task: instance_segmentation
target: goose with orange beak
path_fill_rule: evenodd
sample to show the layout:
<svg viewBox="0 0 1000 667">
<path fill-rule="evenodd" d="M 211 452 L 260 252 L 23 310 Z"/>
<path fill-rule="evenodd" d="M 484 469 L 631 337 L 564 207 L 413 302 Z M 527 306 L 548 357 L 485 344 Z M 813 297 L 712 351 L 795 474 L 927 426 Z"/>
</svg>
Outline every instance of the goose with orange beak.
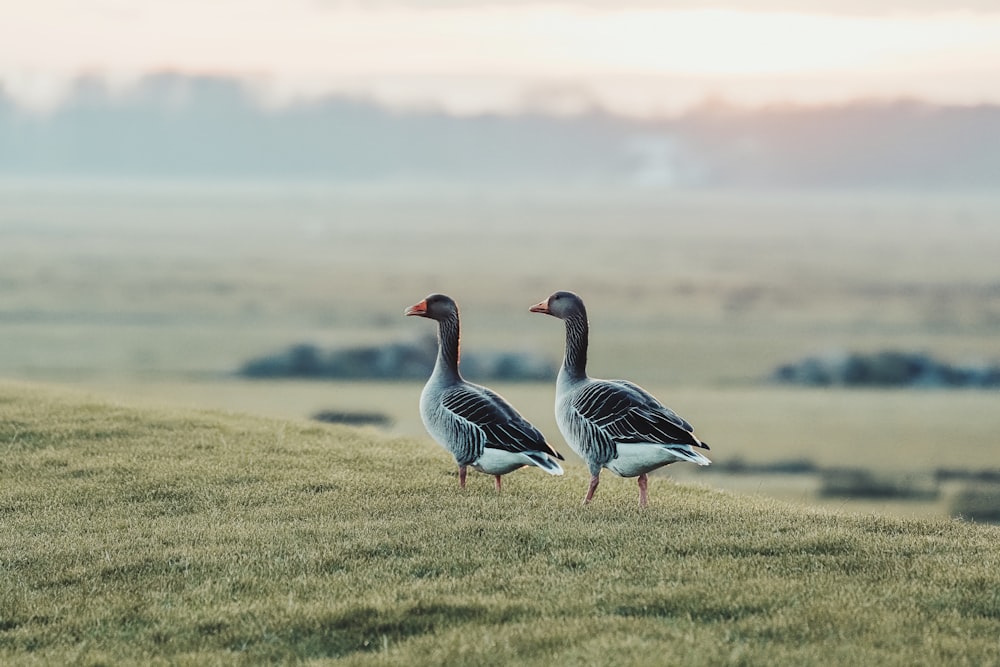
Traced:
<svg viewBox="0 0 1000 667">
<path fill-rule="evenodd" d="M 712 462 L 697 449 L 709 450 L 709 446 L 695 436 L 691 425 L 638 385 L 624 380 L 603 380 L 590 378 L 586 371 L 589 330 L 587 313 L 582 299 L 572 292 L 560 291 L 528 309 L 532 312 L 551 315 L 565 321 L 566 339 L 564 360 L 557 377 L 555 404 L 555 414 L 558 426 L 567 443 L 588 465 L 592 477 L 583 504 L 590 503 L 599 483 L 601 469 L 607 468 L 622 477 L 638 477 L 640 507 L 648 504 L 648 472 L 678 461 L 688 461 L 704 467 Z"/>
<path fill-rule="evenodd" d="M 467 381 L 460 375 L 460 323 L 458 306 L 452 298 L 442 294 L 433 294 L 404 311 L 405 315 L 429 318 L 438 321 L 438 353 L 433 371 L 420 396 L 420 414 L 426 429 L 433 439 L 452 454 L 459 468 L 460 487 L 464 488 L 468 467 L 494 476 L 496 490 L 501 491 L 501 476 L 526 466 L 535 466 L 552 475 L 563 475 L 563 470 L 557 461 L 564 458 L 547 443 L 543 435 L 517 412 L 503 397 L 487 388 Z"/>
</svg>

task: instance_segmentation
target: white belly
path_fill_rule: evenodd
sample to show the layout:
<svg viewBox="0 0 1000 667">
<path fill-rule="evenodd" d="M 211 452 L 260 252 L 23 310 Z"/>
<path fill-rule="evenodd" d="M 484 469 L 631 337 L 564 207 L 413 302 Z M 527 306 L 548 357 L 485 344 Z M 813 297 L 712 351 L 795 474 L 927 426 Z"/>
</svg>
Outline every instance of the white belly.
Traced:
<svg viewBox="0 0 1000 667">
<path fill-rule="evenodd" d="M 605 465 L 608 469 L 623 477 L 635 477 L 674 462 L 685 460 L 663 447 L 653 443 L 637 443 L 635 444 L 617 444 L 617 450 L 618 456 Z"/>
<path fill-rule="evenodd" d="M 532 464 L 531 460 L 523 454 L 494 449 L 486 448 L 481 456 L 471 464 L 473 468 L 481 472 L 493 475 L 503 475 L 525 466 Z"/>
</svg>

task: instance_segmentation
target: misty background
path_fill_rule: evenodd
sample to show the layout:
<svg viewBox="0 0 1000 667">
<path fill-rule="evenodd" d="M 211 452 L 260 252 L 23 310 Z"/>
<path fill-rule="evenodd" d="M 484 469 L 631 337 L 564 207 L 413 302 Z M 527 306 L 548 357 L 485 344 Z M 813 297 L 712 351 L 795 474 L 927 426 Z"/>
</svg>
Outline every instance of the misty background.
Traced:
<svg viewBox="0 0 1000 667">
<path fill-rule="evenodd" d="M 235 76 L 208 76 L 163 72 L 144 76 L 130 86 L 113 88 L 98 76 L 77 77 L 61 104 L 46 110 L 29 109 L 0 87 L 0 179 L 127 179 L 227 181 L 258 180 L 363 183 L 441 182 L 454 184 L 617 185 L 651 188 L 841 188 L 947 190 L 988 189 L 1000 186 L 1000 105 L 951 106 L 922 101 L 858 101 L 824 106 L 777 104 L 750 109 L 710 100 L 686 111 L 649 120 L 611 114 L 595 102 L 569 113 L 553 111 L 538 103 L 533 111 L 455 115 L 429 107 L 388 107 L 363 97 L 337 93 L 280 105 L 268 104 L 249 81 Z M 550 100 L 574 92 L 553 89 Z"/>
</svg>

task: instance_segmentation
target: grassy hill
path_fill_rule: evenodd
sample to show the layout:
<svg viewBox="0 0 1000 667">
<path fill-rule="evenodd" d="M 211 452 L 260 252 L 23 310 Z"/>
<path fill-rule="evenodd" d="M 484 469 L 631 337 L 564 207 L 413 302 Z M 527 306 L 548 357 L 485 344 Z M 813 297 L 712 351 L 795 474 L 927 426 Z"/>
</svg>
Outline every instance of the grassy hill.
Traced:
<svg viewBox="0 0 1000 667">
<path fill-rule="evenodd" d="M 587 473 L 572 463 L 563 479 L 528 470 L 509 475 L 502 495 L 494 493 L 490 477 L 476 474 L 461 492 L 451 460 L 427 439 L 390 439 L 359 430 L 222 413 L 142 408 L 44 387 L 0 384 L 0 664 L 218 664 L 285 663 L 541 665 L 588 664 L 917 664 L 1000 664 L 1000 528 L 955 522 L 914 521 L 812 511 L 655 478 L 647 511 L 637 508 L 635 482 L 607 476 L 592 506 L 580 506 Z"/>
</svg>

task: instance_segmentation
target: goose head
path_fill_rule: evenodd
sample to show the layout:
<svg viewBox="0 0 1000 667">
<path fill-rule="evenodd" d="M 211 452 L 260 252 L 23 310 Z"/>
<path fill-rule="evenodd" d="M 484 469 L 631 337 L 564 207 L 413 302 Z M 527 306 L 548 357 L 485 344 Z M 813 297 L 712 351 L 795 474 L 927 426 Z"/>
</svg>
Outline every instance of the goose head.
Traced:
<svg viewBox="0 0 1000 667">
<path fill-rule="evenodd" d="M 547 314 L 564 320 L 575 315 L 581 315 L 586 318 L 586 311 L 582 300 L 579 296 L 572 292 L 566 291 L 557 291 L 545 300 L 540 302 L 529 308 L 530 312 Z"/>
<path fill-rule="evenodd" d="M 441 294 L 434 293 L 428 296 L 418 303 L 411 306 L 404 311 L 404 315 L 409 316 L 419 316 L 439 321 L 458 316 L 458 307 L 455 301 L 451 297 Z"/>
</svg>

